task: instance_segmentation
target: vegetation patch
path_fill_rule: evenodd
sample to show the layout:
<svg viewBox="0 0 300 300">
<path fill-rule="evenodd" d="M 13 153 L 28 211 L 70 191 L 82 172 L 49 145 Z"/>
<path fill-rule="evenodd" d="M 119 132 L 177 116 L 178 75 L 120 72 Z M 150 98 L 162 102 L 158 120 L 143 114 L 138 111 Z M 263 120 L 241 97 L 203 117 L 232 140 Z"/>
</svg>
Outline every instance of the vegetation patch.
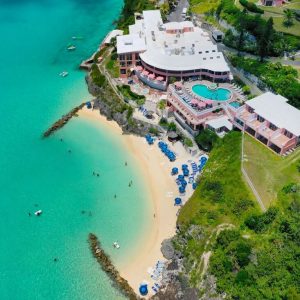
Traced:
<svg viewBox="0 0 300 300">
<path fill-rule="evenodd" d="M 241 134 L 237 132 L 232 132 L 217 142 L 211 153 L 210 158 L 201 176 L 199 185 L 192 197 L 182 209 L 178 220 L 181 230 L 174 239 L 175 248 L 184 254 L 184 267 L 191 286 L 196 287 L 203 286 L 202 295 L 205 294 L 207 300 L 226 294 L 228 299 L 298 299 L 300 295 L 300 229 L 300 185 L 292 182 L 278 189 L 276 206 L 272 206 L 264 213 L 260 213 L 242 177 L 240 161 Z M 203 278 L 200 258 L 208 245 L 211 252 L 208 269 Z M 228 223 L 235 225 L 227 228 L 217 234 L 219 227 Z M 211 288 L 212 284 L 209 278 L 215 278 L 216 288 Z M 299 160 L 295 160 L 295 172 L 297 172 L 296 166 Z M 206 288 L 209 284 L 210 288 Z"/>
<path fill-rule="evenodd" d="M 122 93 L 124 97 L 130 100 L 133 100 L 137 102 L 137 104 L 141 105 L 144 104 L 145 100 L 145 96 L 143 95 L 139 95 L 133 92 L 130 87 L 129 85 L 124 85 L 120 86 L 117 86 L 118 90 Z"/>
<path fill-rule="evenodd" d="M 279 63 L 262 62 L 253 59 L 236 56 L 231 56 L 230 60 L 233 66 L 243 69 L 248 72 L 255 75 L 259 78 L 270 88 L 275 92 L 289 99 L 289 103 L 299 109 L 300 109 L 300 84 L 298 80 L 298 75 L 297 71 L 290 66 L 284 66 Z"/>
</svg>

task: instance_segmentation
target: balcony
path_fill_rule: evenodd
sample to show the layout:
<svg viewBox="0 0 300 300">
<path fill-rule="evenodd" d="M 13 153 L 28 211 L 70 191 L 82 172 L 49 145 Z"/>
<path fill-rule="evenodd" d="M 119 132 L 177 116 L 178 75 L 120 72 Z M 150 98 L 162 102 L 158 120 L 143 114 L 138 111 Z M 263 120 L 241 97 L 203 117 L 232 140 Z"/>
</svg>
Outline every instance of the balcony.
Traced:
<svg viewBox="0 0 300 300">
<path fill-rule="evenodd" d="M 157 77 L 153 74 L 149 74 L 149 72 L 142 69 L 142 67 L 136 67 L 135 69 L 135 73 L 138 78 L 145 84 L 152 88 L 159 90 L 164 91 L 167 89 L 167 83 L 164 79 L 163 77 L 159 76 Z"/>
<path fill-rule="evenodd" d="M 285 135 L 280 133 L 273 137 L 271 137 L 270 141 L 277 146 L 281 148 L 285 146 L 288 142 L 292 140 L 294 138 L 290 138 L 286 136 Z"/>
</svg>

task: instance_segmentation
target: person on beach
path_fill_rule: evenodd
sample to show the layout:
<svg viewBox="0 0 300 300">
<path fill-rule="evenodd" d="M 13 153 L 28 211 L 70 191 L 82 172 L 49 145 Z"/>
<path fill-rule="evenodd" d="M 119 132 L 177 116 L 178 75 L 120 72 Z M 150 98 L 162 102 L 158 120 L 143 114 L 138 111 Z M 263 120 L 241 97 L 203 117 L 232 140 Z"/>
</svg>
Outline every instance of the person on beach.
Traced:
<svg viewBox="0 0 300 300">
<path fill-rule="evenodd" d="M 114 197 L 115 198 L 118 196 L 115 194 Z"/>
<path fill-rule="evenodd" d="M 125 166 L 127 166 L 127 162 L 125 162 Z"/>
<path fill-rule="evenodd" d="M 29 211 L 28 214 L 29 218 L 31 215 L 31 213 Z"/>
<path fill-rule="evenodd" d="M 68 153 L 71 153 L 71 150 L 69 148 Z"/>
</svg>

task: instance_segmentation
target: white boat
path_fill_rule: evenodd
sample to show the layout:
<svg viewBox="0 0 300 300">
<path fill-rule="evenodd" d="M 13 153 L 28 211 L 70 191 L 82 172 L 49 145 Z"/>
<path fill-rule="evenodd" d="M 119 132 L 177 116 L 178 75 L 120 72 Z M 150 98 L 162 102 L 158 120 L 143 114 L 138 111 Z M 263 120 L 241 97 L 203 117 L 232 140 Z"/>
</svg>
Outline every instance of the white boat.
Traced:
<svg viewBox="0 0 300 300">
<path fill-rule="evenodd" d="M 40 216 L 42 214 L 42 210 L 39 210 L 34 213 L 36 216 Z"/>
<path fill-rule="evenodd" d="M 68 52 L 69 51 L 72 51 L 76 49 L 77 48 L 73 45 L 71 45 L 67 47 Z"/>
<path fill-rule="evenodd" d="M 68 76 L 69 73 L 66 71 L 64 71 L 60 73 L 59 76 L 64 77 Z"/>
<path fill-rule="evenodd" d="M 79 36 L 72 36 L 72 39 L 75 40 L 80 40 L 84 38 L 80 36 Z"/>
<path fill-rule="evenodd" d="M 120 247 L 120 245 L 116 242 L 114 242 L 113 245 L 114 248 L 119 249 Z"/>
</svg>

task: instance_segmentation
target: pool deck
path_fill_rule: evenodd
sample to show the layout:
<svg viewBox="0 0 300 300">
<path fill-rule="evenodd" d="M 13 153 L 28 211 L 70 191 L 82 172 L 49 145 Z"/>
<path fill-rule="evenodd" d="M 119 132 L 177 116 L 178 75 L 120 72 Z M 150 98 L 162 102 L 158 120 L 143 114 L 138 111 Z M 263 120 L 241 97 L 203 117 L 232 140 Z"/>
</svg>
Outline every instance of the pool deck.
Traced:
<svg viewBox="0 0 300 300">
<path fill-rule="evenodd" d="M 229 83 L 219 83 L 218 86 L 218 88 L 223 88 L 228 90 L 231 92 L 231 96 L 230 99 L 226 100 L 222 100 L 218 101 L 219 100 L 214 100 L 212 101 L 221 102 L 229 102 L 236 101 L 240 103 L 243 101 L 245 101 L 245 97 L 233 87 L 233 85 Z M 199 95 L 193 92 L 192 88 L 196 85 L 206 85 L 208 88 L 212 83 L 213 82 L 206 80 L 196 80 L 198 81 L 193 81 L 185 82 L 184 84 L 184 88 L 191 94 L 196 98 L 200 98 L 207 99 L 209 98 L 202 97 Z"/>
</svg>

